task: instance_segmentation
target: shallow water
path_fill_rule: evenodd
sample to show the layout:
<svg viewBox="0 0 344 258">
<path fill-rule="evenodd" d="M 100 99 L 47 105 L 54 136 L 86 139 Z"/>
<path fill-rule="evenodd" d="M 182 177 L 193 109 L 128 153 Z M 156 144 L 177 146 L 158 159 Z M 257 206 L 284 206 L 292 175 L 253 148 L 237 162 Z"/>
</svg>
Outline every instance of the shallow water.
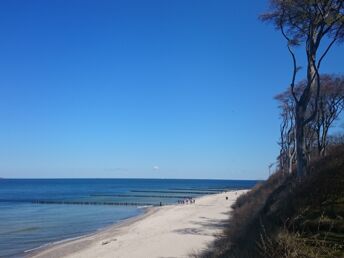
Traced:
<svg viewBox="0 0 344 258">
<path fill-rule="evenodd" d="M 147 204 L 154 205 L 175 203 L 185 197 L 196 197 L 208 193 L 215 193 L 224 189 L 251 188 L 257 181 L 229 180 L 175 180 L 141 179 L 75 179 L 9 180 L 1 179 L 0 184 L 0 257 L 23 257 L 25 251 L 64 239 L 76 237 L 92 232 L 127 218 L 135 216 L 143 212 L 138 206 Z M 66 202 L 71 204 L 38 204 L 37 201 L 62 203 Z M 116 206 L 117 203 L 135 203 L 135 206 Z M 90 203 L 99 205 L 83 205 L 71 203 Z"/>
</svg>

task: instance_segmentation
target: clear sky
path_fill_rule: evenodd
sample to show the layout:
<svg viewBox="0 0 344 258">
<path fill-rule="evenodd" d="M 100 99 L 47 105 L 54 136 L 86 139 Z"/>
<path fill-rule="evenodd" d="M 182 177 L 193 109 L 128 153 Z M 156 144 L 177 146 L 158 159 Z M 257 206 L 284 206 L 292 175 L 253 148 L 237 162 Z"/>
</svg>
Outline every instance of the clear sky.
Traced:
<svg viewBox="0 0 344 258">
<path fill-rule="evenodd" d="M 91 177 L 112 177 L 263 179 L 268 175 L 268 166 L 278 154 L 277 142 L 279 133 L 278 109 L 273 97 L 289 84 L 291 64 L 282 36 L 270 26 L 262 23 L 256 17 L 267 8 L 267 1 L 134 0 L 109 1 L 63 0 L 1 0 L 0 5 L 0 177 L 24 178 Z M 323 63 L 323 72 L 343 72 L 344 49 L 336 46 Z"/>
</svg>

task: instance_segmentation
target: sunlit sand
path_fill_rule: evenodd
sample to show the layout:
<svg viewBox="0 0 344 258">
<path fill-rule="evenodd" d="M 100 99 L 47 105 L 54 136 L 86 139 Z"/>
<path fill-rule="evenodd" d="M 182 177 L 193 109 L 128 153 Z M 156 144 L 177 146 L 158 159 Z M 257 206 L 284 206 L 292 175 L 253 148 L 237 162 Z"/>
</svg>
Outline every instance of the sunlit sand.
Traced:
<svg viewBox="0 0 344 258">
<path fill-rule="evenodd" d="M 79 239 L 57 245 L 46 249 L 32 256 L 38 258 L 47 257 L 51 258 L 55 257 L 82 258 L 100 257 L 105 258 L 121 257 L 125 258 L 142 257 L 187 257 L 191 254 L 199 252 L 204 249 L 215 239 L 216 235 L 221 234 L 223 226 L 229 215 L 230 207 L 239 195 L 247 191 L 241 190 L 205 196 L 198 198 L 194 204 L 181 204 L 152 208 L 145 214 L 137 218 L 126 221 L 119 225 L 111 227 L 98 233 Z"/>
</svg>

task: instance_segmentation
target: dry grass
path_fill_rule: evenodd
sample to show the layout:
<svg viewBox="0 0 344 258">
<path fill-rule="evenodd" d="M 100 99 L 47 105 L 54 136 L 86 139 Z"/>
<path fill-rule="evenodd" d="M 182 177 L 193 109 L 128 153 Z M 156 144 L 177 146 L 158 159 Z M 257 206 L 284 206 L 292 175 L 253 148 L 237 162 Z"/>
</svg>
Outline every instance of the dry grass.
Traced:
<svg viewBox="0 0 344 258">
<path fill-rule="evenodd" d="M 292 176 L 279 173 L 274 174 L 266 181 L 258 185 L 248 193 L 238 198 L 237 202 L 232 206 L 233 210 L 223 237 L 218 238 L 204 253 L 194 256 L 203 258 L 214 257 L 252 258 L 281 257 L 289 258 L 296 257 L 312 258 L 333 257 L 344 257 L 344 145 L 334 147 L 329 153 L 327 157 L 314 161 L 310 168 L 310 175 L 300 183 Z"/>
</svg>

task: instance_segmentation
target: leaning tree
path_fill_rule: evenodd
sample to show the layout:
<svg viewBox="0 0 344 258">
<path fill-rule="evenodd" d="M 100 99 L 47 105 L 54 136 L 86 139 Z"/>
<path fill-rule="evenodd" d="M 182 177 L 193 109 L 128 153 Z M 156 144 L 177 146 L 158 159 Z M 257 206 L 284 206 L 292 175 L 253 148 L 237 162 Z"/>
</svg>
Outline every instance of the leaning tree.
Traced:
<svg viewBox="0 0 344 258">
<path fill-rule="evenodd" d="M 308 124 L 316 118 L 318 101 L 320 89 L 320 85 L 319 70 L 322 62 L 331 48 L 336 42 L 340 42 L 344 37 L 344 0 L 270 0 L 270 10 L 266 13 L 262 14 L 260 18 L 264 21 L 272 23 L 280 31 L 287 42 L 287 47 L 293 62 L 293 69 L 290 87 L 291 93 L 295 102 L 295 123 L 296 145 L 296 151 L 297 173 L 298 177 L 304 176 L 306 171 L 307 163 L 305 155 L 305 129 Z M 297 74 L 300 70 L 295 50 L 299 46 L 305 49 L 307 67 L 305 76 L 306 80 L 306 85 L 299 96 L 296 95 L 295 88 Z M 307 112 L 311 98 L 315 99 L 315 106 L 313 112 Z"/>
</svg>

